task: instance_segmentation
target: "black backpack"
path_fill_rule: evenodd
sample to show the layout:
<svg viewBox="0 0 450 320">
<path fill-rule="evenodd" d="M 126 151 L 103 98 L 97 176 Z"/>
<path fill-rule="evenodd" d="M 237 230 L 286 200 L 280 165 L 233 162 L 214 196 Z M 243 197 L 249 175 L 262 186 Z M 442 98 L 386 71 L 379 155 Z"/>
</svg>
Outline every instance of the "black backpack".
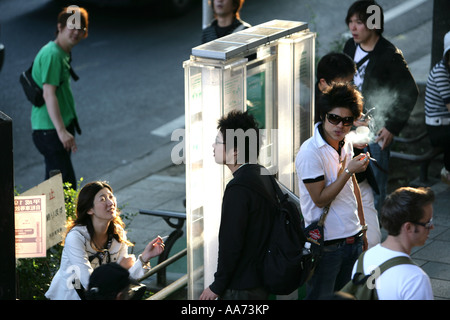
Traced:
<svg viewBox="0 0 450 320">
<path fill-rule="evenodd" d="M 275 294 L 284 295 L 289 294 L 304 284 L 309 278 L 313 265 L 312 256 L 309 250 L 304 247 L 307 240 L 304 233 L 304 222 L 301 214 L 295 203 L 291 201 L 288 194 L 284 194 L 273 176 L 271 176 L 272 183 L 277 195 L 278 202 L 275 206 L 276 210 L 271 232 L 262 264 L 262 277 L 264 286 L 270 293 Z"/>
</svg>

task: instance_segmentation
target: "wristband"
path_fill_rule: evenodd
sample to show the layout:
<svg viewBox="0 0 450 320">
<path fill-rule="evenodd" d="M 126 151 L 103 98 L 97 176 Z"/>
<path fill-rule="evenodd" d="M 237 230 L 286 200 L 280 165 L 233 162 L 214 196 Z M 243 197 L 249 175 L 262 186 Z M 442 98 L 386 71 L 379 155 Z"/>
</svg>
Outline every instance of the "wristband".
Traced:
<svg viewBox="0 0 450 320">
<path fill-rule="evenodd" d="M 138 259 L 140 260 L 144 269 L 149 269 L 151 268 L 150 263 L 150 261 L 144 262 L 143 258 L 142 260 L 142 255 L 139 255 Z"/>
<path fill-rule="evenodd" d="M 352 175 L 354 174 L 350 172 L 348 168 L 344 168 L 346 169 L 344 170 L 347 174 L 351 176 Z"/>
</svg>

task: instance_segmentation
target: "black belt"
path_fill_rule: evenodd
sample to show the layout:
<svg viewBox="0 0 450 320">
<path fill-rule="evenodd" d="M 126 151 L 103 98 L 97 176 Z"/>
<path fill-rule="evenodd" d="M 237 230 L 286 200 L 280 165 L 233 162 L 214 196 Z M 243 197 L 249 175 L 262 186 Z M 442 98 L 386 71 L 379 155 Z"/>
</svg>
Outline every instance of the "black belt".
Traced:
<svg viewBox="0 0 450 320">
<path fill-rule="evenodd" d="M 363 231 L 359 231 L 356 235 L 350 237 L 337 239 L 330 240 L 324 241 L 324 246 L 328 246 L 336 244 L 344 243 L 345 242 L 347 244 L 352 244 L 357 240 L 363 235 Z"/>
</svg>

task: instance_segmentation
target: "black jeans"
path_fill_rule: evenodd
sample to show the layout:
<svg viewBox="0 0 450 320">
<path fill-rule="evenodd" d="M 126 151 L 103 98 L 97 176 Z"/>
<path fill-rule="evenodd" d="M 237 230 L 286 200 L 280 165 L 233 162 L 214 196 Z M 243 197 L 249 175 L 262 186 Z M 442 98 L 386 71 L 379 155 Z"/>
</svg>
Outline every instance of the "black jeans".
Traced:
<svg viewBox="0 0 450 320">
<path fill-rule="evenodd" d="M 447 125 L 443 126 L 431 126 L 427 125 L 427 131 L 429 135 L 430 141 L 433 147 L 440 147 L 444 149 L 444 165 L 448 172 L 450 169 L 450 126 Z"/>
<path fill-rule="evenodd" d="M 45 162 L 45 180 L 49 179 L 51 170 L 59 170 L 62 175 L 63 182 L 70 182 L 75 190 L 77 186 L 76 178 L 71 160 L 71 151 L 65 150 L 63 145 L 59 139 L 56 130 L 34 130 L 32 134 L 34 144 L 40 153 L 44 156 Z M 73 135 L 75 135 L 75 129 L 73 123 L 66 128 Z"/>
<path fill-rule="evenodd" d="M 222 300 L 267 300 L 269 296 L 269 294 L 264 288 L 258 287 L 260 288 L 257 288 L 242 290 L 229 289 L 225 290 L 224 294 L 219 298 Z"/>
</svg>

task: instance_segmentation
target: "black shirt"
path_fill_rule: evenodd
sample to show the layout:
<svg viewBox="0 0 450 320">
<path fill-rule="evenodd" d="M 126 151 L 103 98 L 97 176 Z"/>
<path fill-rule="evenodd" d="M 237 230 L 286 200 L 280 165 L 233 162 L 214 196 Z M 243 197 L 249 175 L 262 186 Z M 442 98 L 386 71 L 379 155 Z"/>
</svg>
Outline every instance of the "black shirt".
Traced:
<svg viewBox="0 0 450 320">
<path fill-rule="evenodd" d="M 269 175 L 261 175 L 262 171 L 269 173 L 264 167 L 254 164 L 246 164 L 238 169 L 234 174 L 234 178 L 229 182 L 225 190 L 223 198 L 221 220 L 219 235 L 219 250 L 217 271 L 214 276 L 215 280 L 210 286 L 211 290 L 220 296 L 227 289 L 244 290 L 263 286 L 258 268 L 262 259 L 270 232 L 275 210 L 273 206 L 276 196 Z"/>
</svg>

